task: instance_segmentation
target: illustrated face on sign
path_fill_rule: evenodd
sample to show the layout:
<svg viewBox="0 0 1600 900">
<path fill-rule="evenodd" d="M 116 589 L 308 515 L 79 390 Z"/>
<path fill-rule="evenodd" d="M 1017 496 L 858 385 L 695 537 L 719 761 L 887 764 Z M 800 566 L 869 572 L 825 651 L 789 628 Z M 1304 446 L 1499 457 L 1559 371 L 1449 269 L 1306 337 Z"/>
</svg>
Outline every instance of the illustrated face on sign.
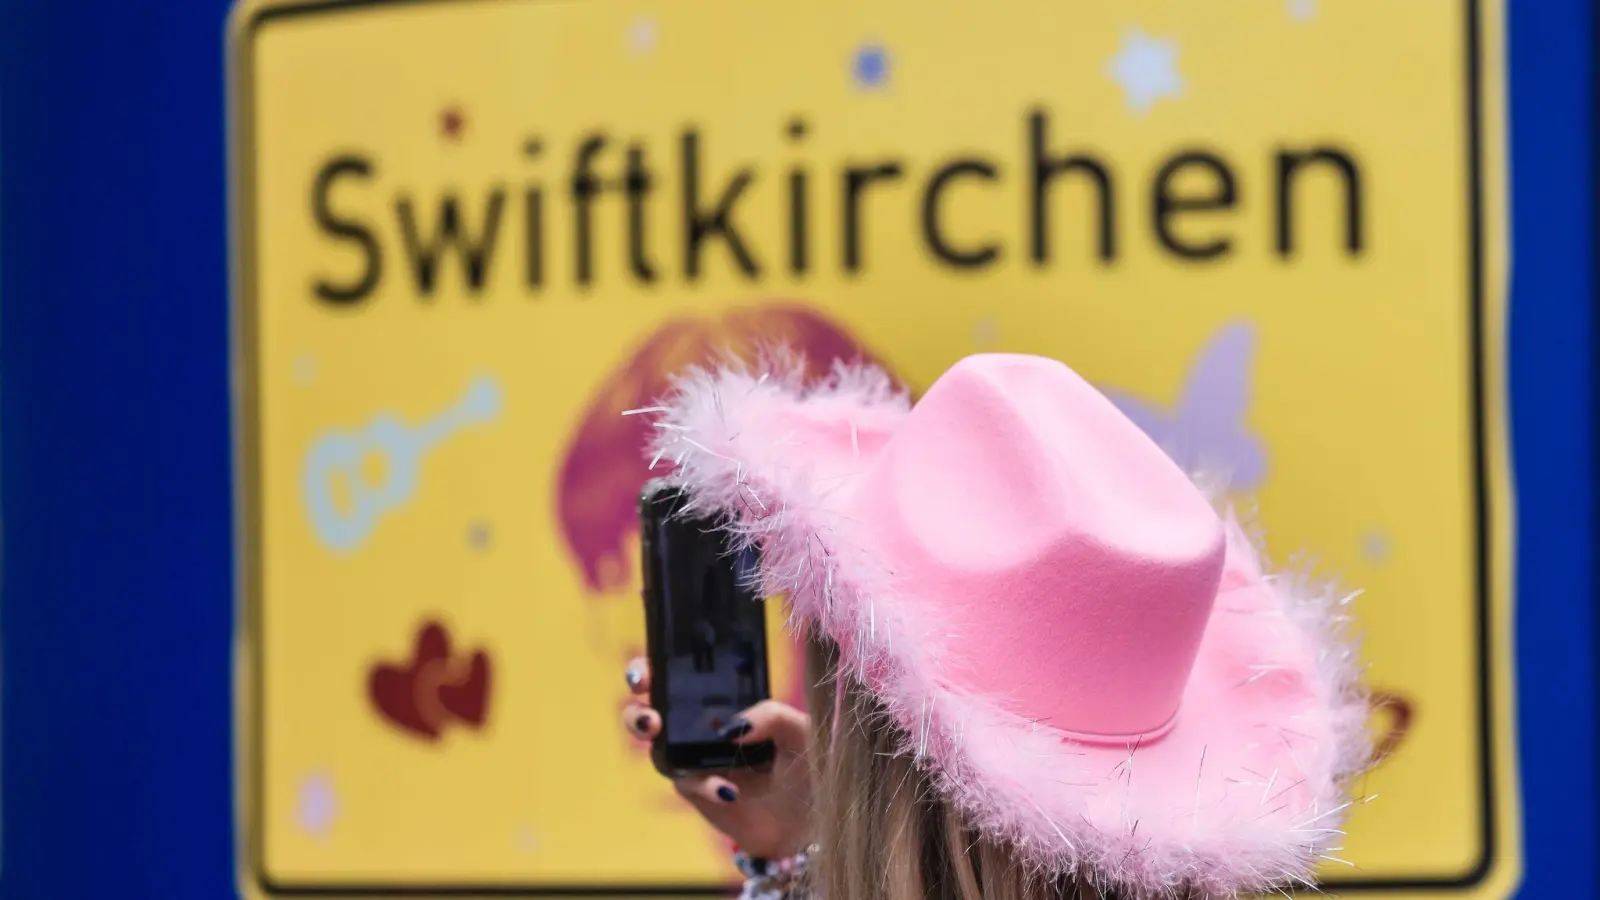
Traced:
<svg viewBox="0 0 1600 900">
<path fill-rule="evenodd" d="M 636 580 L 637 561 L 628 555 L 630 539 L 637 534 L 637 499 L 649 473 L 642 455 L 651 427 L 644 416 L 622 416 L 623 411 L 647 406 L 669 391 L 669 378 L 691 366 L 713 363 L 729 355 L 746 358 L 762 349 L 781 346 L 804 356 L 808 378 L 825 374 L 836 360 L 878 362 L 841 327 L 818 312 L 795 304 L 736 309 L 719 318 L 683 319 L 668 322 L 618 364 L 593 395 L 580 426 L 571 441 L 559 475 L 558 511 L 563 537 L 582 569 L 585 585 L 595 593 L 617 592 Z"/>
</svg>

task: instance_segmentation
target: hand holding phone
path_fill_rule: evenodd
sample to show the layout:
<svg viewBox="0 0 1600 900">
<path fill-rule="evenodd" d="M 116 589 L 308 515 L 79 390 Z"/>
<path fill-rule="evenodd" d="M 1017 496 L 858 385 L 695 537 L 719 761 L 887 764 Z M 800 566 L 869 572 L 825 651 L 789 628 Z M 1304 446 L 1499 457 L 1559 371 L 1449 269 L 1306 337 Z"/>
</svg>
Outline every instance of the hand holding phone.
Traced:
<svg viewBox="0 0 1600 900">
<path fill-rule="evenodd" d="M 811 727 L 808 715 L 778 700 L 766 700 L 743 712 L 750 731 L 735 740 L 755 744 L 770 743 L 776 748 L 772 766 L 713 772 L 679 773 L 671 779 L 675 789 L 707 822 L 753 856 L 772 859 L 791 856 L 810 843 L 811 788 L 809 764 L 805 755 Z M 624 709 L 625 727 L 638 739 L 652 741 L 660 735 L 662 717 L 644 701 L 655 689 L 648 660 L 636 658 L 627 669 L 628 684 L 636 700 Z"/>
<path fill-rule="evenodd" d="M 652 758 L 658 770 L 670 777 L 696 772 L 723 771 L 768 766 L 774 759 L 773 743 L 739 741 L 739 714 L 770 697 L 764 601 L 752 588 L 760 556 L 754 547 L 736 551 L 718 522 L 683 513 L 687 499 L 680 488 L 659 480 L 646 486 L 640 501 L 643 590 L 651 680 L 651 704 L 660 717 L 661 728 L 652 741 Z"/>
</svg>

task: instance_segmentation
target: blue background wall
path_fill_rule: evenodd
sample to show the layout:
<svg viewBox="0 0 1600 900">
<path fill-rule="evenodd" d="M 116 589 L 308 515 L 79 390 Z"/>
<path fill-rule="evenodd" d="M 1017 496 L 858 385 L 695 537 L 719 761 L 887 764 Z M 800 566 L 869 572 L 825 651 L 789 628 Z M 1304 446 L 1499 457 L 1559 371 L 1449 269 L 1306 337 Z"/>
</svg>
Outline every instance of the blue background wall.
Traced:
<svg viewBox="0 0 1600 900">
<path fill-rule="evenodd" d="M 0 897 L 47 900 L 100 897 L 216 900 L 233 892 L 230 728 L 231 568 L 222 0 L 0 0 L 0 637 Z M 1590 6 L 1577 0 L 1509 3 L 1513 181 L 1512 397 L 1519 522 L 1518 637 L 1527 870 L 1524 897 L 1600 897 L 1596 826 L 1594 391 L 1595 29 Z"/>
</svg>

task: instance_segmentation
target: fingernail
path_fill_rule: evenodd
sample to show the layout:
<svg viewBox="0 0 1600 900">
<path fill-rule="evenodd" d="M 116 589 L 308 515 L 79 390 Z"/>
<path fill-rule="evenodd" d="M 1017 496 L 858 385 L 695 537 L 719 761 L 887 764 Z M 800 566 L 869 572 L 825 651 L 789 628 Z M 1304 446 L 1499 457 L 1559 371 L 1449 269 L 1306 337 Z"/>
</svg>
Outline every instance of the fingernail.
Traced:
<svg viewBox="0 0 1600 900">
<path fill-rule="evenodd" d="M 637 667 L 630 667 L 627 671 L 625 675 L 626 680 L 629 687 L 637 687 L 642 682 L 643 674 Z"/>
<path fill-rule="evenodd" d="M 738 796 L 736 791 L 731 786 L 723 785 L 718 788 L 716 792 L 717 797 L 724 802 L 728 803 L 732 803 L 736 801 Z"/>
<path fill-rule="evenodd" d="M 651 723 L 650 715 L 644 714 L 640 714 L 634 722 L 634 727 L 636 732 L 641 735 L 646 734 Z"/>
<path fill-rule="evenodd" d="M 718 737 L 723 740 L 734 740 L 749 734 L 752 729 L 752 724 L 748 719 L 741 717 L 728 724 L 718 732 Z"/>
</svg>

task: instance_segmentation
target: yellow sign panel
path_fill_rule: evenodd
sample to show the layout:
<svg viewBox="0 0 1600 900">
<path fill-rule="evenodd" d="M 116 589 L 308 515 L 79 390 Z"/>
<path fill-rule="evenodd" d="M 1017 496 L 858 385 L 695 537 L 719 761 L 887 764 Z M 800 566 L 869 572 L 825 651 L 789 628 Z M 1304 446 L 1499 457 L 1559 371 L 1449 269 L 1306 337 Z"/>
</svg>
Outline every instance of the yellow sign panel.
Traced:
<svg viewBox="0 0 1600 900">
<path fill-rule="evenodd" d="M 251 895 L 678 888 L 729 881 L 726 846 L 699 823 L 619 729 L 623 664 L 642 644 L 633 502 L 645 474 L 641 417 L 620 417 L 662 391 L 667 373 L 723 348 L 786 340 L 822 363 L 836 355 L 874 357 L 915 389 L 965 353 L 998 349 L 1055 355 L 1085 373 L 1185 462 L 1223 468 L 1254 498 L 1275 554 L 1314 553 L 1314 567 L 1367 589 L 1356 604 L 1381 705 L 1373 721 L 1390 755 L 1366 780 L 1345 851 L 1324 875 L 1339 892 L 1508 894 L 1520 872 L 1508 666 L 1509 508 L 1503 434 L 1504 211 L 1499 7 L 1495 2 L 1255 0 L 1227 8 L 1160 2 L 829 0 L 800 4 L 649 0 L 268 3 L 238 9 L 232 33 L 243 558 L 239 733 L 244 882 Z M 785 644 L 776 684 L 795 697 L 800 677 Z"/>
</svg>

